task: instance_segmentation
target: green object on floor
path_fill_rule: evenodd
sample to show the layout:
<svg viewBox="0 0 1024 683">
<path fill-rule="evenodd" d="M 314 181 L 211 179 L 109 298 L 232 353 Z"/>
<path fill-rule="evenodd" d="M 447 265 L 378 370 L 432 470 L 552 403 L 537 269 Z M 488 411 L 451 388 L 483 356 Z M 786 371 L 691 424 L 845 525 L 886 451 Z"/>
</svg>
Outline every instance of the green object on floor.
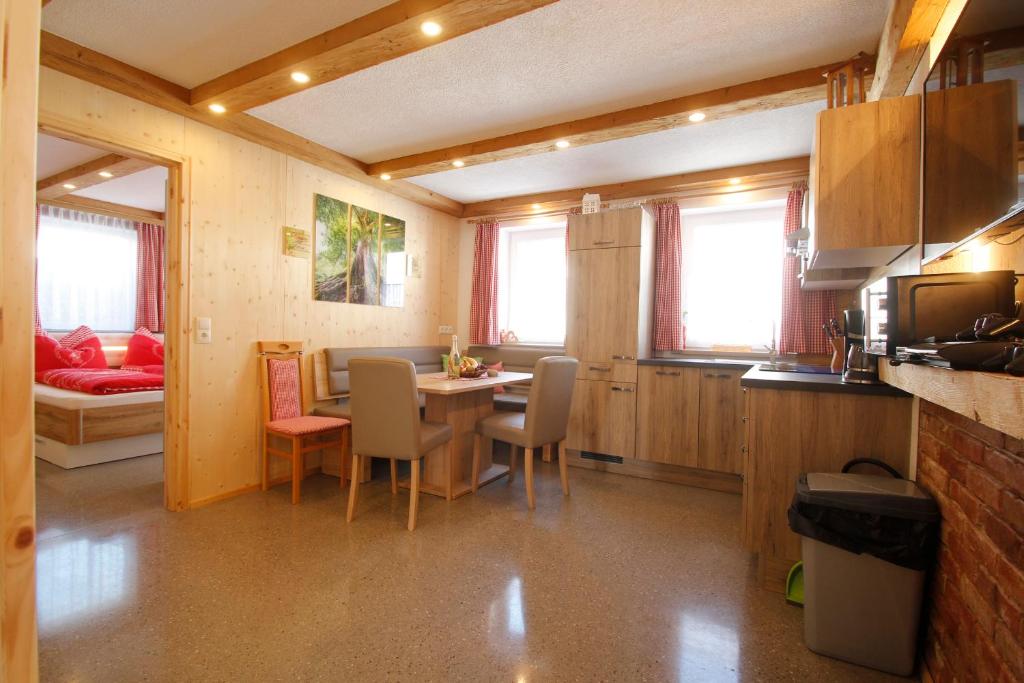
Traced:
<svg viewBox="0 0 1024 683">
<path fill-rule="evenodd" d="M 803 563 L 800 561 L 793 565 L 788 574 L 786 584 L 786 599 L 788 603 L 800 606 L 804 606 L 804 584 Z"/>
</svg>

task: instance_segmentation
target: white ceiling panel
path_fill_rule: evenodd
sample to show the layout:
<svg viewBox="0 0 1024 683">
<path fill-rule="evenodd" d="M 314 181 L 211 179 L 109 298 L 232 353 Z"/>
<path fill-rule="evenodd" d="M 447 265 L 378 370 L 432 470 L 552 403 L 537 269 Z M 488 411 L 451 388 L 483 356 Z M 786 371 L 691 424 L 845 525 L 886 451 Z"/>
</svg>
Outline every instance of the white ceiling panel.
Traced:
<svg viewBox="0 0 1024 683">
<path fill-rule="evenodd" d="M 106 182 L 73 192 L 73 195 L 160 212 L 165 212 L 167 168 L 156 166 L 130 175 L 110 180 Z"/>
<path fill-rule="evenodd" d="M 241 66 L 390 4 L 392 0 L 206 0 L 60 0 L 46 6 L 43 12 L 43 29 L 186 87 L 190 88 Z"/>
<path fill-rule="evenodd" d="M 651 134 L 411 178 L 411 182 L 465 203 L 526 194 L 621 182 L 793 157 L 809 154 L 812 146 L 815 114 L 824 108 L 824 103 L 804 105 L 703 123 Z"/>
<path fill-rule="evenodd" d="M 38 134 L 37 139 L 37 161 L 36 180 L 47 178 L 85 163 L 109 154 L 103 150 L 43 134 Z"/>
<path fill-rule="evenodd" d="M 356 158 L 371 162 L 620 109 L 850 58 L 859 51 L 875 52 L 888 5 L 884 0 L 749 0 L 742 2 L 709 2 L 705 0 L 562 0 L 554 4 L 252 110 L 256 116 Z"/>
</svg>

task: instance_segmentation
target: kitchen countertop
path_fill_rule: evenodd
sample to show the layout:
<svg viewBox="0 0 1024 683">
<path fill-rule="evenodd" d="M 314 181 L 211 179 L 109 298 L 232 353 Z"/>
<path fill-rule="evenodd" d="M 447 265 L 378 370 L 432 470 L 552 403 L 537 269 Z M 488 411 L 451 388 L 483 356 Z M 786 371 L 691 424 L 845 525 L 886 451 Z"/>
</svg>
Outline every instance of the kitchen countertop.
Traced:
<svg viewBox="0 0 1024 683">
<path fill-rule="evenodd" d="M 637 361 L 638 365 L 712 368 L 723 369 L 732 368 L 741 369 L 754 367 L 763 361 L 725 359 L 717 358 L 655 358 L 641 359 Z"/>
<path fill-rule="evenodd" d="M 741 379 L 741 385 L 745 387 L 784 390 L 842 393 L 867 395 L 906 397 L 911 395 L 886 384 L 873 385 L 851 384 L 842 383 L 840 374 L 814 374 L 763 370 L 757 366 L 747 371 Z"/>
</svg>

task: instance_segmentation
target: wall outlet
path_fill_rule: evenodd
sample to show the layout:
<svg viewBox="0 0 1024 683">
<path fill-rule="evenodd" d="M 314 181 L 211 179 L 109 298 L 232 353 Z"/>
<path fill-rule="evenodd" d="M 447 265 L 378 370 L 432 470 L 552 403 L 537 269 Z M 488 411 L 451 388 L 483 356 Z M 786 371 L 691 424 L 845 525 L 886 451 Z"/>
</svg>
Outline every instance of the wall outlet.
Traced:
<svg viewBox="0 0 1024 683">
<path fill-rule="evenodd" d="M 208 344 L 212 343 L 212 322 L 211 318 L 205 317 L 196 317 L 195 336 L 195 343 L 200 344 Z"/>
<path fill-rule="evenodd" d="M 438 334 L 454 334 L 454 329 L 452 325 L 440 325 L 438 329 Z"/>
</svg>

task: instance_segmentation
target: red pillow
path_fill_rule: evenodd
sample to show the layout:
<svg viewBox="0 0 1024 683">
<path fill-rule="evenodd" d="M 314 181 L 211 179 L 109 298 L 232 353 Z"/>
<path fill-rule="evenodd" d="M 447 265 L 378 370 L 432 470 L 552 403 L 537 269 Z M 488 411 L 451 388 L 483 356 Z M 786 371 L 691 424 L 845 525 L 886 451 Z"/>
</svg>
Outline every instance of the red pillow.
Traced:
<svg viewBox="0 0 1024 683">
<path fill-rule="evenodd" d="M 486 367 L 490 370 L 495 370 L 499 372 L 503 371 L 503 361 L 499 361 Z M 494 387 L 494 394 L 505 393 L 505 386 L 498 386 Z"/>
<path fill-rule="evenodd" d="M 100 340 L 90 328 L 83 325 L 64 336 L 58 341 L 47 335 L 36 335 L 36 372 L 61 368 L 88 368 L 107 369 L 108 365 Z"/>
<path fill-rule="evenodd" d="M 121 369 L 139 370 L 146 366 L 163 365 L 164 361 L 164 344 L 158 339 L 145 327 L 140 327 L 129 340 Z"/>
</svg>

